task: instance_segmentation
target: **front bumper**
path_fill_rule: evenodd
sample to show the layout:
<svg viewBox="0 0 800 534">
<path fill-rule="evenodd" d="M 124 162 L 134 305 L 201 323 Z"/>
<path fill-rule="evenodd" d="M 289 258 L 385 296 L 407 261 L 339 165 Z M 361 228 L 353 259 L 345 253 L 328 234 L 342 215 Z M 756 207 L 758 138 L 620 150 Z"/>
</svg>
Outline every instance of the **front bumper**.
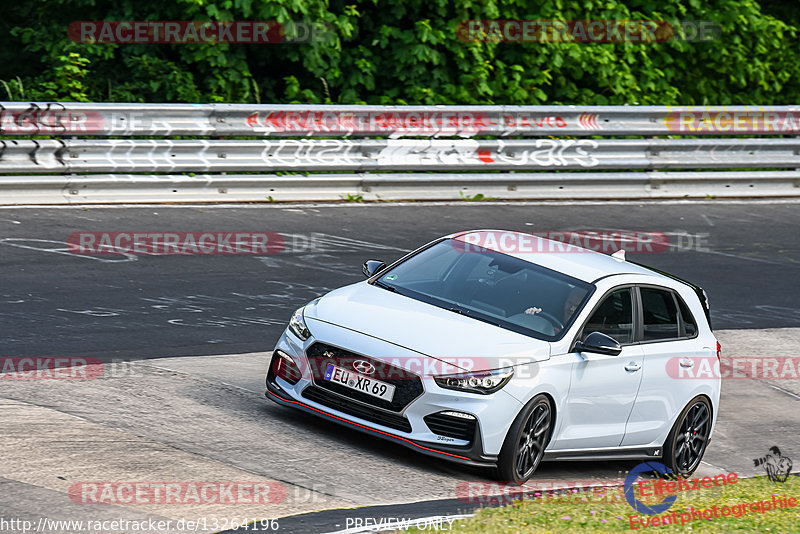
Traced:
<svg viewBox="0 0 800 534">
<path fill-rule="evenodd" d="M 296 408 L 311 414 L 319 416 L 355 430 L 391 441 L 427 455 L 467 465 L 479 467 L 492 467 L 496 466 L 497 456 L 483 455 L 479 430 L 478 430 L 472 446 L 466 449 L 458 447 L 431 447 L 429 443 L 421 442 L 407 438 L 369 426 L 370 423 L 348 415 L 325 407 L 313 407 L 311 402 L 303 402 L 292 399 L 283 388 L 274 381 L 268 381 L 265 396 L 269 399 L 281 405 Z"/>
<path fill-rule="evenodd" d="M 521 407 L 520 402 L 502 391 L 487 396 L 456 392 L 439 388 L 430 377 L 422 377 L 423 392 L 398 413 L 379 408 L 358 412 L 365 404 L 326 389 L 327 399 L 308 394 L 323 391 L 315 382 L 306 364 L 306 350 L 319 339 L 312 338 L 303 343 L 285 331 L 275 348 L 288 355 L 304 368 L 303 377 L 294 385 L 274 374 L 271 362 L 266 381 L 266 397 L 279 404 L 299 409 L 358 431 L 389 440 L 427 455 L 467 465 L 482 467 L 495 467 L 500 448 L 511 423 Z M 474 436 L 468 441 L 438 435 L 432 431 L 425 418 L 443 411 L 456 411 L 471 414 L 476 418 Z M 361 354 L 385 354 L 388 348 L 374 346 L 385 342 L 347 330 L 348 347 L 358 346 Z M 396 353 L 408 350 L 392 345 L 389 349 Z M 325 336 L 325 344 L 334 344 L 330 339 L 337 336 Z M 404 429 L 397 423 L 402 420 L 407 421 L 408 427 Z M 367 344 L 358 343 L 363 339 Z"/>
</svg>

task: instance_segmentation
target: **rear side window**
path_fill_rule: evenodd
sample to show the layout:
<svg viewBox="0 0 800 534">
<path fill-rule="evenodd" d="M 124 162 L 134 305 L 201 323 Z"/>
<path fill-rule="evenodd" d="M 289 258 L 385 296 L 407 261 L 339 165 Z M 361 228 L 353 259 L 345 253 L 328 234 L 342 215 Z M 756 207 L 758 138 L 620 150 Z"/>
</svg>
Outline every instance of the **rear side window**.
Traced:
<svg viewBox="0 0 800 534">
<path fill-rule="evenodd" d="M 682 332 L 681 333 L 682 337 L 694 337 L 697 333 L 697 327 L 696 322 L 684 301 L 680 297 L 676 295 L 680 312 Z"/>
<path fill-rule="evenodd" d="M 643 341 L 650 341 L 666 339 L 674 339 L 679 337 L 678 312 L 672 292 L 653 288 L 643 287 L 640 290 L 642 304 L 643 324 Z"/>
</svg>

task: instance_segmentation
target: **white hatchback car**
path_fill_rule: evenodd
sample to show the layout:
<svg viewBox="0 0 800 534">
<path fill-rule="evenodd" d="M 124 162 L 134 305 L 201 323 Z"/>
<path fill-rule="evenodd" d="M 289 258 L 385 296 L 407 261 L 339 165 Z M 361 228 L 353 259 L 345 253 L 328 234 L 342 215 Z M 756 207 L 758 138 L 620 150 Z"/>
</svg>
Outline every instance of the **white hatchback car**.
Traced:
<svg viewBox="0 0 800 534">
<path fill-rule="evenodd" d="M 494 467 L 499 480 L 521 483 L 531 477 L 541 460 L 658 459 L 675 473 L 687 477 L 697 468 L 710 440 L 718 411 L 720 374 L 684 373 L 698 362 L 718 362 L 720 349 L 710 325 L 708 304 L 702 289 L 670 275 L 624 260 L 624 254 L 607 255 L 518 232 L 482 230 L 452 234 L 429 243 L 388 266 L 373 259 L 363 265 L 367 280 L 332 291 L 297 310 L 275 348 L 267 375 L 267 397 L 283 405 L 298 408 L 357 430 L 379 436 L 433 456 L 472 465 Z"/>
</svg>

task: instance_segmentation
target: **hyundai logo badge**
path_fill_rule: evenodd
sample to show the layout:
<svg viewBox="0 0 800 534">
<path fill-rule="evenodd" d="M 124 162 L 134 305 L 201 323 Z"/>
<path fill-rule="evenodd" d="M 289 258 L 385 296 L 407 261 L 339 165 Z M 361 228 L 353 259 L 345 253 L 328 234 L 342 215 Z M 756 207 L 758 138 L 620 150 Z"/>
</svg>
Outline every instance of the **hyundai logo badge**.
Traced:
<svg viewBox="0 0 800 534">
<path fill-rule="evenodd" d="M 362 374 L 371 374 L 375 372 L 375 368 L 372 364 L 367 361 L 363 360 L 355 360 L 352 365 L 355 370 Z"/>
</svg>

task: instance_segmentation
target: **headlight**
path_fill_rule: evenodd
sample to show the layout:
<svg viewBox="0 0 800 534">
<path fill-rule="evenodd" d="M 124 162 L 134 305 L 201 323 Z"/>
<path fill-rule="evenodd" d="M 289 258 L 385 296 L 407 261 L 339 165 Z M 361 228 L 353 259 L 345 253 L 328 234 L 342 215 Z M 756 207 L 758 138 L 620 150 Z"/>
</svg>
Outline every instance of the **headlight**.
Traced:
<svg viewBox="0 0 800 534">
<path fill-rule="evenodd" d="M 450 375 L 434 376 L 434 380 L 439 386 L 443 388 L 482 394 L 490 394 L 499 390 L 510 380 L 513 375 L 513 367 L 493 370 L 454 374 Z"/>
<path fill-rule="evenodd" d="M 303 310 L 304 312 L 304 307 L 295 311 L 289 323 L 289 330 L 301 340 L 305 341 L 311 336 L 310 332 L 304 321 Z"/>
</svg>

